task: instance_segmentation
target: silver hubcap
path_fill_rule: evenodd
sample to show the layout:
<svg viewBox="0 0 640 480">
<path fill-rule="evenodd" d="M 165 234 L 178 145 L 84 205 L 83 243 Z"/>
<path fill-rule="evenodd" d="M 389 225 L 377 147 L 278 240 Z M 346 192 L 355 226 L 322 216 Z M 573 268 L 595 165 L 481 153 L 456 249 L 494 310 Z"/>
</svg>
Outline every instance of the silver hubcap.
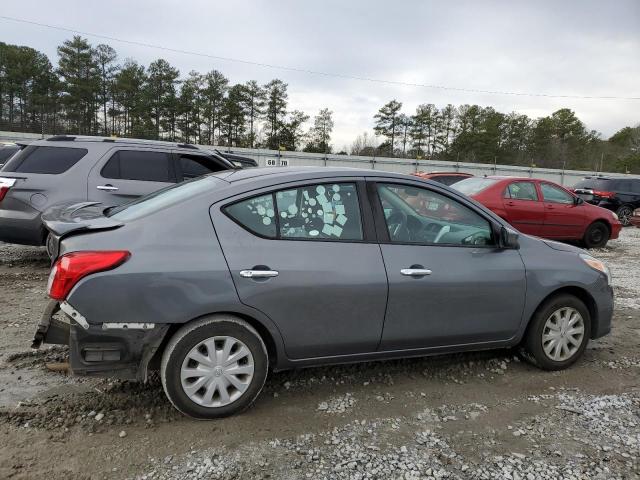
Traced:
<svg viewBox="0 0 640 480">
<path fill-rule="evenodd" d="M 181 369 L 181 385 L 186 395 L 194 402 L 205 407 L 222 407 L 234 402 L 242 396 L 251 383 L 254 373 L 254 364 L 252 354 L 246 345 L 236 338 L 227 336 L 217 336 L 203 340 L 191 349 L 184 359 Z"/>
<path fill-rule="evenodd" d="M 584 321 L 581 315 L 576 309 L 569 307 L 564 307 L 555 311 L 546 321 L 542 334 L 542 343 L 544 352 L 551 360 L 558 361 L 565 361 L 572 357 L 578 350 L 582 343 L 584 336 Z"/>
</svg>

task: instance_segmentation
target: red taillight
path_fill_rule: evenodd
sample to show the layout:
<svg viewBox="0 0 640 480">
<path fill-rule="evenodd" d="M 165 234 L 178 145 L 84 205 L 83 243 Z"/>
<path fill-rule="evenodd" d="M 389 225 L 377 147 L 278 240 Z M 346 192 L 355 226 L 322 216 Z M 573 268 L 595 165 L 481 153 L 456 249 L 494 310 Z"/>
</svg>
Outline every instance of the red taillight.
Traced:
<svg viewBox="0 0 640 480">
<path fill-rule="evenodd" d="M 14 185 L 16 180 L 11 178 L 0 177 L 0 201 L 2 201 L 5 197 L 10 188 Z"/>
<path fill-rule="evenodd" d="M 57 300 L 64 300 L 68 294 L 77 282 L 84 277 L 91 274 L 116 268 L 127 260 L 131 253 L 127 251 L 81 251 L 66 254 L 59 258 L 55 263 L 50 273 L 47 290 L 50 297 Z"/>
<path fill-rule="evenodd" d="M 602 191 L 598 191 L 594 190 L 593 193 L 595 195 L 604 198 L 608 198 L 610 199 L 615 197 L 615 192 Z"/>
<path fill-rule="evenodd" d="M 2 201 L 6 195 L 9 190 L 9 187 L 4 186 L 0 186 L 0 201 Z"/>
</svg>

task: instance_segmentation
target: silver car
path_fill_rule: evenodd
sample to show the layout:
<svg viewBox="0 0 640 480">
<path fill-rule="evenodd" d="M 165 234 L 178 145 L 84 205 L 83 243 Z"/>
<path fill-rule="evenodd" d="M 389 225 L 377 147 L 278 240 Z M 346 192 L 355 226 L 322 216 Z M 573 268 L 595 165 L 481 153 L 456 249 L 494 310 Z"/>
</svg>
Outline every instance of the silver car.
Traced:
<svg viewBox="0 0 640 480">
<path fill-rule="evenodd" d="M 468 197 L 443 185 L 415 177 L 367 170 L 327 168 L 267 168 L 213 174 L 168 188 L 131 203 L 110 209 L 87 203 L 52 209 L 42 217 L 52 236 L 54 263 L 47 288 L 52 300 L 35 334 L 34 347 L 43 342 L 70 344 L 70 364 L 74 373 L 146 380 L 149 370 L 159 369 L 166 394 L 176 409 L 198 418 L 222 417 L 246 408 L 257 398 L 270 368 L 276 370 L 319 365 L 520 346 L 530 360 L 543 369 L 554 370 L 570 367 L 582 354 L 589 340 L 609 333 L 614 302 L 607 266 L 575 247 L 518 234 L 500 218 Z"/>
<path fill-rule="evenodd" d="M 109 205 L 118 205 L 180 181 L 209 173 L 236 168 L 232 163 L 216 153 L 204 151 L 192 145 L 153 141 L 92 137 L 55 136 L 44 140 L 33 142 L 9 159 L 0 170 L 0 241 L 20 244 L 45 245 L 46 232 L 41 222 L 41 213 L 52 206 L 73 201 L 94 201 Z"/>
</svg>

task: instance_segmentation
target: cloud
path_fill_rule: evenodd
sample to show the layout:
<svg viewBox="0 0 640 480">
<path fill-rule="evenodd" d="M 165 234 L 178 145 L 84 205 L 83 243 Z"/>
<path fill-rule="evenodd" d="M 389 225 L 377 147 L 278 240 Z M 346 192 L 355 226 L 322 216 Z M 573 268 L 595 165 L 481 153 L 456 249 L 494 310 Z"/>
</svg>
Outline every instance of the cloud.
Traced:
<svg viewBox="0 0 640 480">
<path fill-rule="evenodd" d="M 275 0 L 222 2 L 202 0 L 176 2 L 167 0 L 113 1 L 99 10 L 85 1 L 48 2 L 4 0 L 2 14 L 125 39 L 253 61 L 356 76 L 462 88 L 551 94 L 640 96 L 640 2 L 629 0 L 608 4 L 592 1 L 483 1 L 441 2 L 418 0 L 399 2 L 326 0 L 322 2 Z M 187 74 L 191 69 L 204 72 L 218 68 L 235 83 L 255 79 L 263 83 L 277 76 L 289 84 L 291 109 L 302 109 L 312 116 L 325 106 L 334 111 L 335 127 L 333 142 L 338 148 L 350 144 L 358 133 L 372 128 L 374 114 L 381 105 L 394 98 L 404 103 L 405 113 L 412 113 L 419 103 L 448 104 L 476 103 L 506 112 L 516 111 L 537 117 L 563 107 L 573 108 L 588 127 L 609 136 L 621 127 L 638 124 L 640 101 L 568 99 L 492 95 L 383 84 L 277 70 L 111 42 L 121 58 L 132 57 L 145 64 L 161 56 Z M 28 45 L 45 52 L 55 63 L 57 46 L 72 34 L 0 19 L 1 41 Z M 96 45 L 100 40 L 89 37 Z"/>
</svg>

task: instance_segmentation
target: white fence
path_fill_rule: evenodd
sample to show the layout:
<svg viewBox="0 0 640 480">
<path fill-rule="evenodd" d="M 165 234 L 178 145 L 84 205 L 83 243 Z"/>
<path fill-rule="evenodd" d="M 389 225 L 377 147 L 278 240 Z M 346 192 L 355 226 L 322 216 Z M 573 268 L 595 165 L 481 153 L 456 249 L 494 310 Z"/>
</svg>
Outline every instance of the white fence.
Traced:
<svg viewBox="0 0 640 480">
<path fill-rule="evenodd" d="M 419 160 L 400 158 L 358 156 L 281 151 L 264 149 L 230 148 L 226 147 L 201 145 L 202 148 L 217 149 L 223 152 L 236 153 L 256 160 L 260 166 L 324 166 L 364 168 L 404 173 L 443 171 L 457 171 L 470 173 L 477 176 L 488 175 L 499 175 L 533 177 L 550 180 L 563 185 L 572 186 L 585 176 L 592 175 L 597 172 L 534 168 L 518 166 L 483 164 L 477 163 L 461 163 L 433 160 Z M 0 132 L 0 141 L 31 141 L 43 138 L 38 134 L 12 132 Z M 602 174 L 619 177 L 625 176 L 621 174 L 598 172 Z"/>
</svg>

